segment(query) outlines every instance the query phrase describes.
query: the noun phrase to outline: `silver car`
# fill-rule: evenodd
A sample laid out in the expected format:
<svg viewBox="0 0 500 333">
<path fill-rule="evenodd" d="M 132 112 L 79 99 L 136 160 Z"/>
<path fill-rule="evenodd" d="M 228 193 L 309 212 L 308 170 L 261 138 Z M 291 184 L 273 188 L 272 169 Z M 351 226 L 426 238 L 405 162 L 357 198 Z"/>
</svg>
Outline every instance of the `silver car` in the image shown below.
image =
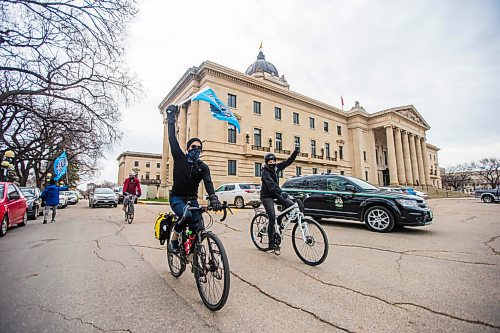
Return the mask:
<svg viewBox="0 0 500 333">
<path fill-rule="evenodd" d="M 112 189 L 108 188 L 96 188 L 92 194 L 91 194 L 89 202 L 89 207 L 94 208 L 98 206 L 110 206 L 117 207 L 118 202 L 118 198 L 114 191 Z"/>
</svg>

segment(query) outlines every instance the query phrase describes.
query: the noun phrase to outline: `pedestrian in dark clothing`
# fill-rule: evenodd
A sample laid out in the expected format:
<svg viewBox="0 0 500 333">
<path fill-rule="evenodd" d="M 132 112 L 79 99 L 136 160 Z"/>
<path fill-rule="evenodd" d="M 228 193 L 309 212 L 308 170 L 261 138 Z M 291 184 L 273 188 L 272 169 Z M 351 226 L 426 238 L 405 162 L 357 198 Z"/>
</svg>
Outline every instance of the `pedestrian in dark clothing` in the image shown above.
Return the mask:
<svg viewBox="0 0 500 333">
<path fill-rule="evenodd" d="M 282 192 L 278 182 L 278 173 L 280 172 L 293 163 L 299 152 L 299 148 L 297 146 L 294 151 L 288 159 L 284 162 L 276 163 L 276 156 L 272 153 L 265 154 L 265 165 L 261 170 L 261 177 L 262 185 L 260 195 L 261 201 L 269 218 L 268 228 L 269 250 L 275 250 L 274 237 L 274 227 L 276 216 L 274 206 L 274 200 L 276 199 L 278 204 L 283 206 L 283 210 L 295 204 L 288 197 L 287 192 Z"/>
<path fill-rule="evenodd" d="M 54 223 L 58 205 L 59 203 L 59 192 L 68 190 L 68 186 L 57 186 L 55 179 L 50 179 L 49 183 L 41 193 L 41 198 L 45 201 L 44 213 L 44 217 L 43 224 L 47 224 L 47 218 L 50 211 L 52 211 L 52 216 L 51 223 Z"/>
</svg>

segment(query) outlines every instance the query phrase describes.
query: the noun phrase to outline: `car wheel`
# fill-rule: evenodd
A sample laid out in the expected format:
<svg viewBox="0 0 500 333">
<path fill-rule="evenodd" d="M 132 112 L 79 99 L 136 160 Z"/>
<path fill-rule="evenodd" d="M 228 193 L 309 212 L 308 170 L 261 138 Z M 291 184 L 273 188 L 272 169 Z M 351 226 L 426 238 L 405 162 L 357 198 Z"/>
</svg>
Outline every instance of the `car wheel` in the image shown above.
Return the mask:
<svg viewBox="0 0 500 333">
<path fill-rule="evenodd" d="M 116 208 L 117 206 L 116 202 L 113 206 L 114 207 Z"/>
<path fill-rule="evenodd" d="M 491 203 L 495 200 L 494 199 L 491 195 L 485 195 L 484 197 L 483 195 L 482 201 L 485 203 Z"/>
<path fill-rule="evenodd" d="M 34 213 L 32 217 L 32 219 L 36 220 L 39 215 L 39 210 L 38 206 L 36 206 L 34 212 Z"/>
<path fill-rule="evenodd" d="M 262 203 L 255 203 L 257 204 L 253 204 L 252 207 L 255 208 L 259 208 L 261 204 Z"/>
<path fill-rule="evenodd" d="M 8 227 L 8 220 L 7 213 L 5 213 L 0 229 L 0 237 L 2 237 L 7 233 Z"/>
<path fill-rule="evenodd" d="M 394 218 L 391 212 L 387 208 L 380 206 L 373 206 L 368 209 L 365 214 L 364 219 L 366 225 L 371 231 L 380 232 L 388 232 L 392 230 L 394 226 Z"/>
<path fill-rule="evenodd" d="M 234 204 L 236 207 L 236 208 L 242 209 L 240 208 L 244 208 L 245 204 L 244 205 L 244 201 L 242 197 L 236 197 L 234 203 Z"/>
<path fill-rule="evenodd" d="M 20 226 L 25 226 L 27 224 L 28 218 L 27 213 L 27 209 L 24 214 L 22 222 L 19 223 Z"/>
</svg>

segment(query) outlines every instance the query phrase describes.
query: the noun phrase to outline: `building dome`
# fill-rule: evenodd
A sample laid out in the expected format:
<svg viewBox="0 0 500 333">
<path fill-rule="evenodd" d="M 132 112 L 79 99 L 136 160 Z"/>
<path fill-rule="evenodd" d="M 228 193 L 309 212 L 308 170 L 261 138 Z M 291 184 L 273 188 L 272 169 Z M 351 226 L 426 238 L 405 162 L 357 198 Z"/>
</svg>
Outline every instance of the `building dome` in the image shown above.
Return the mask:
<svg viewBox="0 0 500 333">
<path fill-rule="evenodd" d="M 247 68 L 246 73 L 246 74 L 251 75 L 257 72 L 266 72 L 274 76 L 279 76 L 278 72 L 275 66 L 270 62 L 265 60 L 265 56 L 262 51 L 259 51 L 259 53 L 257 57 L 257 60 Z"/>
</svg>

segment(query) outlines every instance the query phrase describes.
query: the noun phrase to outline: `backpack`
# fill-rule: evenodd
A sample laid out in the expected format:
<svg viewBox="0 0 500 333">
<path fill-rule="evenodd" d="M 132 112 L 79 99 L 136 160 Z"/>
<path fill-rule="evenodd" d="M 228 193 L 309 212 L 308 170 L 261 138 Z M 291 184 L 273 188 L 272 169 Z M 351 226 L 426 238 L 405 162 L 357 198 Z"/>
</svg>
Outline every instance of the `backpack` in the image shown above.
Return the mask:
<svg viewBox="0 0 500 333">
<path fill-rule="evenodd" d="M 171 212 L 167 213 L 162 212 L 164 213 L 160 213 L 156 220 L 155 225 L 155 238 L 159 240 L 160 241 L 160 245 L 164 245 L 165 241 L 169 239 L 170 237 L 171 227 L 175 222 L 175 216 L 176 215 Z"/>
</svg>

